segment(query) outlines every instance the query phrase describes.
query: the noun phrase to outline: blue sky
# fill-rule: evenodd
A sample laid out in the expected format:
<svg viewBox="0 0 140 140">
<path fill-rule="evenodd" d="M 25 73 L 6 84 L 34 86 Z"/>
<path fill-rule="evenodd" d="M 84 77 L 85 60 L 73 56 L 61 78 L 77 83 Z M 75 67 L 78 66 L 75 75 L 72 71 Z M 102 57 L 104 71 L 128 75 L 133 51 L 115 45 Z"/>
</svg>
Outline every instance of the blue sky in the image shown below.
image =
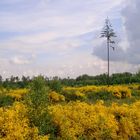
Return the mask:
<svg viewBox="0 0 140 140">
<path fill-rule="evenodd" d="M 133 36 L 133 31 L 129 27 L 130 23 L 129 14 L 133 16 L 139 13 L 135 4 L 139 0 L 127 0 L 129 1 L 119 0 L 114 1 L 110 0 L 38 0 L 1 0 L 0 4 L 0 61 L 1 65 L 0 69 L 0 73 L 3 77 L 7 77 L 11 75 L 31 75 L 43 74 L 48 76 L 75 77 L 86 73 L 90 75 L 94 75 L 102 73 L 106 73 L 106 48 L 104 39 L 99 38 L 101 29 L 104 25 L 104 21 L 107 16 L 109 17 L 118 36 L 116 40 L 116 44 L 117 48 L 115 52 L 111 52 L 111 73 L 116 72 L 130 71 L 134 72 L 138 70 L 140 65 L 139 60 L 139 53 L 136 53 L 134 57 L 130 60 L 132 49 L 130 46 L 131 32 Z M 130 8 L 133 2 L 133 10 Z M 130 12 L 136 9 L 136 12 Z"/>
</svg>

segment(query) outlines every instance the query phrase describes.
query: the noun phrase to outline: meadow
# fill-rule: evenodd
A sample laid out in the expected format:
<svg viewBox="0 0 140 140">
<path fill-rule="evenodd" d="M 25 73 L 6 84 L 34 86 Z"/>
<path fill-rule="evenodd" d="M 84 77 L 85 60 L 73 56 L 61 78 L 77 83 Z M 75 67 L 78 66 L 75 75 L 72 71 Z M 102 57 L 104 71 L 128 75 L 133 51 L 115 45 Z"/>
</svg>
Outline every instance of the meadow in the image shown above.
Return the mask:
<svg viewBox="0 0 140 140">
<path fill-rule="evenodd" d="M 49 87 L 43 77 L 40 76 L 35 78 L 31 83 L 31 85 L 27 88 L 12 89 L 1 87 L 0 92 L 0 140 L 49 140 L 47 139 L 55 140 L 120 140 L 140 140 L 140 84 L 128 84 L 114 85 L 108 86 L 102 85 L 94 86 L 96 85 L 84 86 L 61 86 L 61 90 L 55 90 L 55 88 Z"/>
</svg>

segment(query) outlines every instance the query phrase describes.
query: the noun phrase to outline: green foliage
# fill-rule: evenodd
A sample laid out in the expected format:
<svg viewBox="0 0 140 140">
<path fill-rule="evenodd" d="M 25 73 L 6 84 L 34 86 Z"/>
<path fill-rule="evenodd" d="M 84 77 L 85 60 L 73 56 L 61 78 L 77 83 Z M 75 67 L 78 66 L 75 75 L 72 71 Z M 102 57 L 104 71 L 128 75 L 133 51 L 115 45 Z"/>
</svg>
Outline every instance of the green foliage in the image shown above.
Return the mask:
<svg viewBox="0 0 140 140">
<path fill-rule="evenodd" d="M 113 95 L 109 92 L 105 90 L 101 90 L 103 91 L 95 92 L 91 92 L 87 93 L 87 98 L 91 101 L 104 100 L 105 101 L 109 100 L 109 101 L 113 99 L 114 99 Z"/>
<path fill-rule="evenodd" d="M 62 86 L 61 81 L 57 79 L 54 79 L 48 82 L 50 83 L 48 84 L 51 90 L 54 91 L 59 92 L 57 93 L 61 92 L 62 88 Z"/>
<path fill-rule="evenodd" d="M 0 95 L 0 107 L 11 106 L 13 104 L 14 100 L 11 96 L 5 95 Z"/>
<path fill-rule="evenodd" d="M 138 91 L 137 89 L 133 89 L 132 92 L 132 96 L 135 98 L 140 99 L 140 90 L 138 85 Z"/>
<path fill-rule="evenodd" d="M 94 76 L 86 75 L 88 74 L 84 74 L 74 79 L 69 77 L 62 79 L 58 77 L 54 77 L 53 79 L 45 78 L 44 79 L 47 83 L 47 84 L 50 88 L 52 91 L 61 92 L 62 88 L 62 84 L 64 86 L 71 86 L 73 87 L 78 86 L 95 85 L 107 85 L 107 74 L 102 74 Z M 28 76 L 27 77 L 23 76 L 20 80 L 17 76 L 11 76 L 10 78 L 2 79 L 1 75 L 0 78 L 0 86 L 1 86 L 7 89 L 14 89 L 25 88 L 29 88 L 30 83 L 34 80 L 34 79 Z M 129 72 L 119 73 L 117 73 L 110 75 L 110 83 L 111 85 L 120 84 L 125 84 L 140 83 L 140 71 L 136 72 L 138 73 L 133 74 Z M 43 79 L 43 76 L 42 77 Z"/>
<path fill-rule="evenodd" d="M 55 129 L 55 128 L 51 122 L 51 117 L 48 112 L 48 103 L 49 105 L 48 98 L 49 89 L 46 85 L 45 79 L 41 76 L 37 76 L 39 77 L 34 78 L 33 83 L 32 81 L 30 93 L 26 96 L 25 101 L 25 102 L 29 109 L 29 112 L 28 112 L 31 124 L 37 126 L 41 135 L 44 135 L 50 133 L 54 133 Z"/>
<path fill-rule="evenodd" d="M 2 107 L 9 106 L 13 104 L 14 100 L 11 96 L 7 95 L 6 94 L 6 90 L 4 90 L 1 86 L 0 91 L 0 107 Z"/>
<path fill-rule="evenodd" d="M 72 90 L 68 91 L 63 91 L 62 94 L 64 95 L 65 99 L 65 100 L 69 102 L 70 101 L 74 101 L 78 100 L 82 101 L 86 101 L 86 97 L 85 94 L 82 93 L 78 91 Z"/>
</svg>

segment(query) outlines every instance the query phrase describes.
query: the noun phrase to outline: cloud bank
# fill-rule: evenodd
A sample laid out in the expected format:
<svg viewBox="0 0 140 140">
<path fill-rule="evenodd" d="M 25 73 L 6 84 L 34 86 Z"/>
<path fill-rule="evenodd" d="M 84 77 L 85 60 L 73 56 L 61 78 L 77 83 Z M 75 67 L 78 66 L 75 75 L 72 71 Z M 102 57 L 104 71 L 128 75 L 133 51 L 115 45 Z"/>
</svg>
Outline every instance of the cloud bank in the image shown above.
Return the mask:
<svg viewBox="0 0 140 140">
<path fill-rule="evenodd" d="M 109 16 L 118 36 L 116 40 L 116 47 L 115 52 L 111 51 L 110 57 L 111 61 L 111 72 L 120 72 L 127 71 L 136 72 L 140 65 L 140 49 L 139 45 L 140 41 L 139 23 L 140 21 L 139 10 L 140 2 L 137 0 L 127 0 L 129 1 L 119 0 L 115 1 L 109 0 L 102 0 L 98 1 L 92 0 L 78 0 L 74 1 L 70 0 L 32 0 L 28 1 L 20 0 L 6 0 L 0 2 L 0 61 L 2 66 L 0 70 L 1 75 L 5 77 L 12 75 L 29 75 L 44 74 L 48 76 L 53 76 L 57 75 L 63 77 L 75 77 L 81 74 L 88 73 L 86 74 L 94 75 L 106 72 L 106 51 L 105 40 L 99 38 L 101 30 L 104 24 L 104 19 Z"/>
<path fill-rule="evenodd" d="M 140 42 L 140 26 L 139 28 L 140 20 L 140 8 L 139 10 L 140 5 L 140 1 L 136 0 L 127 0 L 129 1 L 125 1 L 125 6 L 123 7 L 121 11 L 122 29 L 123 29 L 119 36 L 115 42 L 116 42 L 115 48 L 116 48 L 114 52 L 111 51 L 111 55 L 110 59 L 115 62 L 116 61 L 123 62 L 123 61 L 128 63 L 129 64 L 138 65 L 139 67 L 140 63 L 140 46 L 139 48 Z M 97 45 L 94 49 L 94 54 L 98 56 L 100 58 L 105 60 L 106 58 L 106 56 L 103 50 L 107 49 L 105 48 L 106 42 L 104 41 Z"/>
</svg>

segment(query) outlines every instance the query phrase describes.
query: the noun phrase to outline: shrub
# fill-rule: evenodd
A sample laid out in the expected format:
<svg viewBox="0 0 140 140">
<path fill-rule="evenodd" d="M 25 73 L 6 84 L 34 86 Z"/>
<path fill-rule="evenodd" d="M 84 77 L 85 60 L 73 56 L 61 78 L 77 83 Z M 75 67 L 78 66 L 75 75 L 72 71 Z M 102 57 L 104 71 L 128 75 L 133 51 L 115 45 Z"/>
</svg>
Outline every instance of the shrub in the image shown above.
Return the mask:
<svg viewBox="0 0 140 140">
<path fill-rule="evenodd" d="M 85 103 L 79 102 L 73 102 L 63 106 L 61 105 L 57 105 L 49 108 L 53 116 L 53 120 L 59 128 L 59 130 L 58 134 L 59 134 L 58 138 L 64 140 L 66 138 L 70 140 L 87 139 L 108 139 L 117 137 L 116 130 L 118 129 L 117 124 L 115 121 L 115 120 L 112 115 L 107 113 L 107 111 L 106 107 L 102 106 L 100 103 L 95 106 L 89 105 Z"/>
<path fill-rule="evenodd" d="M 51 117 L 48 112 L 48 103 L 49 105 L 48 97 L 49 89 L 46 85 L 45 79 L 41 76 L 39 76 L 34 79 L 31 85 L 31 89 L 29 93 L 29 95 L 28 93 L 25 99 L 25 102 L 28 108 L 28 114 L 31 124 L 37 127 L 38 127 L 39 131 L 40 134 L 43 135 L 50 133 L 54 133 L 53 132 L 55 128 L 56 127 L 52 126 L 51 119 Z"/>
<path fill-rule="evenodd" d="M 24 104 L 17 102 L 15 102 L 12 107 L 6 108 L 0 108 L 0 139 L 5 140 L 32 140 L 30 139 L 36 140 L 40 140 L 46 137 L 46 140 L 47 140 L 47 136 L 41 137 L 38 134 L 38 129 L 35 127 L 31 127 L 29 123 L 29 120 L 27 116 L 27 109 Z"/>
<path fill-rule="evenodd" d="M 1 89 L 0 92 L 0 107 L 9 106 L 11 106 L 13 104 L 14 100 L 11 96 L 7 95 L 5 90 L 3 89 Z"/>
<path fill-rule="evenodd" d="M 66 101 L 77 101 L 75 100 L 85 101 L 87 99 L 85 95 L 86 94 L 81 93 L 80 91 L 70 90 L 65 90 L 67 91 L 63 91 L 62 93 L 65 97 Z"/>
<path fill-rule="evenodd" d="M 15 99 L 13 100 L 19 101 L 23 99 L 24 97 L 28 92 L 28 90 L 26 89 L 17 89 L 13 90 L 10 90 L 8 93 L 8 95 L 12 97 L 13 98 Z"/>
<path fill-rule="evenodd" d="M 58 92 L 58 93 L 61 92 L 62 88 L 62 85 L 60 80 L 55 79 L 51 81 L 49 81 L 49 85 L 48 83 L 50 89 L 53 91 Z"/>
<path fill-rule="evenodd" d="M 113 96 L 119 99 L 122 98 L 131 98 L 131 91 L 128 87 L 124 86 L 112 86 L 108 88 L 107 87 L 107 91 L 111 93 L 112 93 Z"/>
<path fill-rule="evenodd" d="M 130 98 L 131 97 L 131 93 L 130 89 L 129 89 L 126 87 L 120 89 L 121 97 L 121 98 L 125 98 L 129 97 Z"/>
<path fill-rule="evenodd" d="M 5 95 L 1 96 L 0 97 L 0 107 L 9 106 L 11 106 L 13 104 L 14 100 L 12 97 Z"/>
<path fill-rule="evenodd" d="M 59 94 L 54 91 L 53 91 L 49 93 L 49 100 L 51 103 L 55 103 L 63 101 L 65 101 L 65 97 L 63 95 Z"/>
<path fill-rule="evenodd" d="M 105 90 L 100 90 L 102 91 L 95 92 L 87 93 L 87 96 L 90 101 L 103 100 L 110 100 L 114 98 L 113 96 L 109 91 Z"/>
<path fill-rule="evenodd" d="M 59 129 L 57 131 L 57 138 L 63 140 L 67 139 L 72 140 L 77 140 L 81 139 L 86 140 L 99 140 L 97 139 L 106 140 L 113 140 L 111 139 L 118 140 L 116 139 L 126 140 L 131 139 L 136 140 L 140 139 L 140 114 L 139 110 L 140 106 L 140 101 L 137 102 L 131 105 L 127 105 L 125 104 L 120 106 L 116 104 L 115 103 L 108 107 L 104 105 L 103 101 L 100 101 L 93 105 L 77 101 L 79 102 L 71 102 L 65 105 L 56 105 L 49 107 L 50 113 L 51 113 L 53 117 L 53 121 Z"/>
</svg>

